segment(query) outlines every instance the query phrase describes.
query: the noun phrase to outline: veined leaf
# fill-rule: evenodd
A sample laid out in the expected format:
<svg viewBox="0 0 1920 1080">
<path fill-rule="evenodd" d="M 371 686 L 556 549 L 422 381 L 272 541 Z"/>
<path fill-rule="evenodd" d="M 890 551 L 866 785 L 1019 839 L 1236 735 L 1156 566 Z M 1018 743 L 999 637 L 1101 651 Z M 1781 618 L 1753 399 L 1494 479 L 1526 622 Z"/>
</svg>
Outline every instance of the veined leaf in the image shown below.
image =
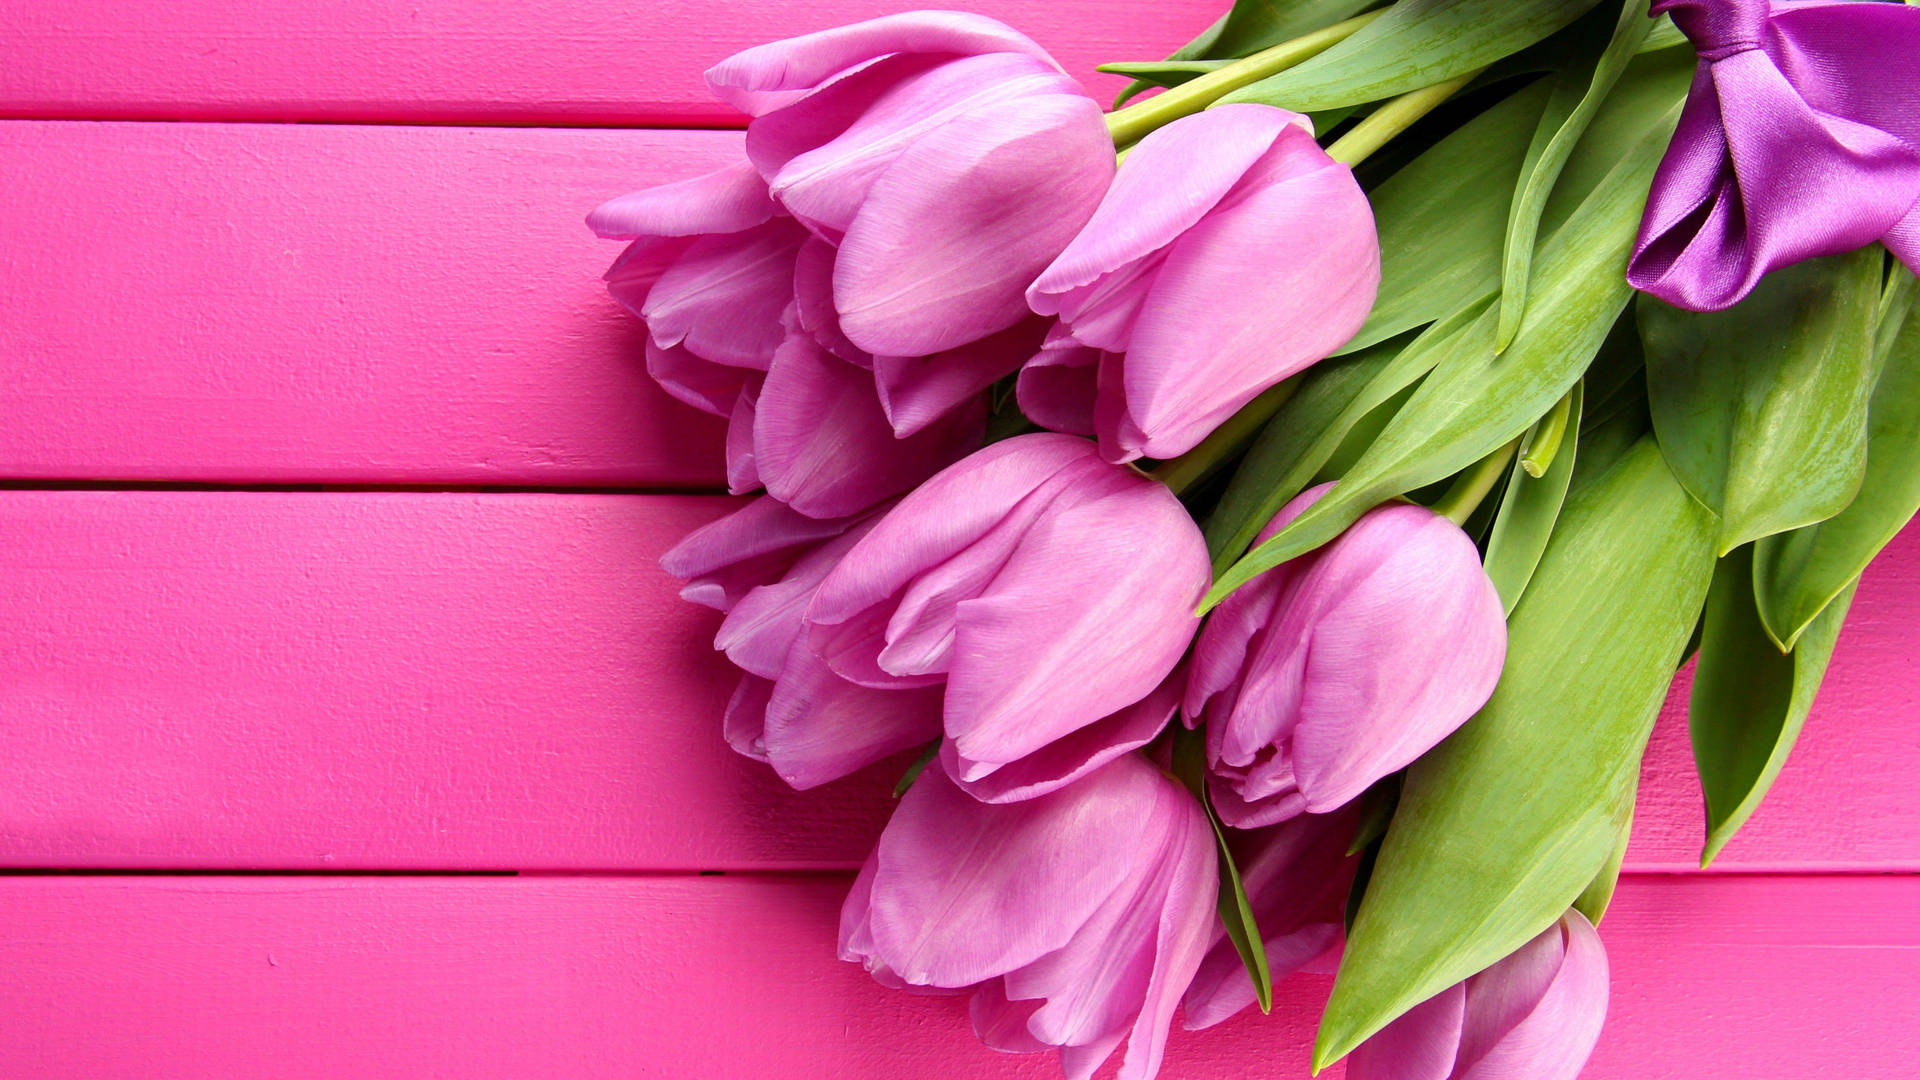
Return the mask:
<svg viewBox="0 0 1920 1080">
<path fill-rule="evenodd" d="M 1866 462 L 1868 403 L 1873 390 L 1872 363 L 1874 324 L 1882 282 L 1882 252 L 1871 247 L 1849 254 L 1811 260 L 1770 273 L 1744 301 L 1721 313 L 1688 313 L 1643 294 L 1636 309 L 1647 359 L 1649 395 L 1656 435 L 1672 469 L 1689 492 L 1722 519 L 1717 544 L 1722 553 L 1761 537 L 1824 520 L 1847 508 L 1861 485 Z"/>
<path fill-rule="evenodd" d="M 1215 835 L 1220 876 L 1218 911 L 1228 936 L 1242 960 L 1256 991 L 1256 998 L 1263 1012 L 1270 1012 L 1272 1005 L 1272 978 L 1264 943 L 1221 822 L 1211 803 L 1205 780 L 1206 772 L 1204 736 L 1200 730 L 1189 730 L 1175 723 L 1172 738 L 1173 772 L 1201 803 Z"/>
<path fill-rule="evenodd" d="M 1755 550 L 1755 590 L 1760 616 L 1770 638 L 1782 648 L 1798 648 L 1796 642 L 1825 607 L 1862 572 L 1876 553 L 1920 510 L 1920 317 L 1902 311 L 1904 319 L 1895 320 L 1891 311 L 1879 331 L 1879 339 L 1890 345 L 1869 405 L 1866 468 L 1858 493 L 1844 510 L 1823 522 L 1759 540 Z M 1894 280 L 1912 282 L 1912 274 L 1896 265 Z"/>
<path fill-rule="evenodd" d="M 1621 801 L 1622 815 L 1618 825 L 1613 851 L 1600 870 L 1571 906 L 1581 912 L 1596 928 L 1601 924 L 1616 889 L 1630 838 L 1637 784 L 1637 779 L 1629 787 Z"/>
<path fill-rule="evenodd" d="M 1578 382 L 1570 392 L 1566 434 L 1546 473 L 1537 478 L 1528 474 L 1520 460 L 1516 460 L 1486 548 L 1484 567 L 1500 596 L 1506 613 L 1511 614 L 1528 584 L 1546 547 L 1561 509 L 1574 468 L 1582 406 L 1582 386 Z"/>
<path fill-rule="evenodd" d="M 1527 152 L 1527 160 L 1512 204 L 1505 234 L 1502 276 L 1501 313 L 1496 335 L 1496 351 L 1504 351 L 1517 331 L 1525 306 L 1533 253 L 1542 214 L 1549 194 L 1583 133 L 1638 51 L 1649 30 L 1648 0 L 1626 0 L 1609 42 L 1591 70 L 1579 69 L 1561 73 L 1554 81 L 1554 91 Z"/>
<path fill-rule="evenodd" d="M 1642 439 L 1597 476 L 1583 464 L 1532 584 L 1509 620 L 1509 649 L 1501 681 L 1482 712 L 1412 766 L 1351 934 L 1315 1049 L 1316 1070 L 1344 1055 L 1407 1009 L 1508 954 L 1559 918 L 1604 870 L 1614 851 L 1648 736 L 1713 573 L 1712 518 L 1674 480 L 1652 439 Z"/>
<path fill-rule="evenodd" d="M 1255 575 L 1327 542 L 1377 503 L 1451 475 L 1521 434 L 1573 385 L 1598 351 L 1631 294 L 1623 275 L 1651 175 L 1665 149 L 1684 92 L 1682 83 L 1668 80 L 1665 108 L 1641 117 L 1637 137 L 1541 250 L 1534 300 L 1509 351 L 1496 356 L 1492 348 L 1498 311 L 1491 306 L 1461 334 L 1463 344 L 1441 360 L 1371 448 L 1331 492 L 1221 576 L 1202 604 L 1208 608 Z"/>
<path fill-rule="evenodd" d="M 1582 15 L 1597 0 L 1400 0 L 1390 10 L 1350 38 L 1311 61 L 1229 94 L 1224 101 L 1248 101 L 1307 111 L 1380 100 L 1470 73 L 1549 36 Z"/>
<path fill-rule="evenodd" d="M 1364 326 L 1341 350 L 1351 352 L 1424 325 L 1498 286 L 1501 239 L 1507 216 L 1507 198 L 1520 174 L 1526 133 L 1537 125 L 1548 87 L 1538 84 L 1516 93 L 1460 127 L 1370 192 L 1381 254 L 1381 282 L 1375 303 Z"/>
<path fill-rule="evenodd" d="M 1472 326 L 1474 320 L 1487 309 L 1484 302 L 1457 317 L 1439 321 L 1404 346 L 1396 339 L 1315 369 L 1266 427 L 1248 452 L 1206 523 L 1205 530 L 1217 573 L 1234 563 L 1286 501 L 1301 492 L 1370 413 L 1395 407 L 1394 398 L 1424 376 Z"/>
<path fill-rule="evenodd" d="M 1807 717 L 1829 661 L 1855 587 L 1852 583 L 1815 619 L 1789 655 L 1781 653 L 1766 633 L 1755 605 L 1753 547 L 1743 546 L 1719 561 L 1707 600 L 1689 708 L 1689 729 L 1706 807 L 1707 834 L 1701 857 L 1702 867 L 1708 865 L 1757 807 L 1778 774 Z"/>
</svg>

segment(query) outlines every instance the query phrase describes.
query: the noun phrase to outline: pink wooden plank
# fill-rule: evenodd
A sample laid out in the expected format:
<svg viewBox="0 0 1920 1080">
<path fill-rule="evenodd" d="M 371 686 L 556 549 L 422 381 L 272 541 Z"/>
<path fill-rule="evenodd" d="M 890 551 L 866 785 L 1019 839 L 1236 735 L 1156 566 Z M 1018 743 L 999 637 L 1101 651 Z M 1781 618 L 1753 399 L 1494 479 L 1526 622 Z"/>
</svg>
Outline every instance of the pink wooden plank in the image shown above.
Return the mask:
<svg viewBox="0 0 1920 1080">
<path fill-rule="evenodd" d="M 717 1078 L 1055 1077 L 1058 1066 L 1042 1057 L 999 1056 L 974 1042 L 961 1000 L 889 993 L 834 956 L 834 923 L 844 878 L 522 878 L 512 879 L 13 878 L 0 880 L 1 1068 L 40 1080 L 136 1075 L 157 1080 L 246 1076 L 306 1077 Z M 1613 968 L 1613 1008 L 1586 1080 L 1723 1080 L 1816 1075 L 1881 1080 L 1910 1076 L 1920 1036 L 1920 877 L 1629 877 L 1603 930 Z M 1290 980 L 1271 1017 L 1249 1013 L 1207 1033 L 1176 1033 L 1162 1075 L 1169 1079 L 1240 1076 L 1306 1078 L 1306 1048 L 1327 983 L 1324 977 Z"/>
<path fill-rule="evenodd" d="M 731 755 L 717 734 L 728 676 L 708 648 L 713 615 L 678 600 L 654 559 L 678 534 L 723 507 L 722 499 L 622 496 L 12 491 L 0 501 L 0 865 L 98 867 L 670 869 L 857 866 L 887 813 L 895 765 L 806 794 L 783 791 L 765 769 Z M 1912 731 L 1920 682 L 1908 642 L 1920 618 L 1920 529 L 1906 533 L 1871 571 L 1812 721 L 1768 801 L 1720 860 L 1724 869 L 1920 869 L 1920 813 L 1908 793 L 1920 756 Z M 1693 865 L 1701 817 L 1681 715 L 1669 710 L 1647 766 L 1631 863 L 1644 869 Z"/>
<path fill-rule="evenodd" d="M 35 0 L 5 0 L 0 9 L 0 116 L 165 119 L 317 119 L 408 123 L 492 121 L 609 124 L 732 124 L 738 115 L 708 99 L 700 73 L 717 61 L 750 44 L 915 7 L 878 0 L 726 0 L 720 3 L 669 0 L 638 6 L 618 0 L 523 0 L 507 6 L 480 0 L 430 0 L 402 5 L 372 0 L 265 0 L 171 0 L 165 4 L 83 0 L 55 5 Z M 1085 0 L 1038 4 L 1025 0 L 975 0 L 967 8 L 1008 21 L 1037 39 L 1098 94 L 1110 97 L 1124 82 L 1092 71 L 1102 61 L 1159 58 L 1207 26 L 1226 6 L 1216 0 L 1165 0 L 1152 4 L 1116 4 Z"/>
<path fill-rule="evenodd" d="M 0 257 L 6 281 L 0 315 L 0 477 L 213 481 L 664 486 L 717 482 L 718 424 L 667 398 L 643 374 L 638 325 L 607 298 L 598 277 L 619 249 L 585 230 L 583 214 L 609 195 L 707 169 L 736 151 L 738 135 L 703 133 L 0 122 Z M 46 5 L 8 5 L 13 18 Z"/>
</svg>

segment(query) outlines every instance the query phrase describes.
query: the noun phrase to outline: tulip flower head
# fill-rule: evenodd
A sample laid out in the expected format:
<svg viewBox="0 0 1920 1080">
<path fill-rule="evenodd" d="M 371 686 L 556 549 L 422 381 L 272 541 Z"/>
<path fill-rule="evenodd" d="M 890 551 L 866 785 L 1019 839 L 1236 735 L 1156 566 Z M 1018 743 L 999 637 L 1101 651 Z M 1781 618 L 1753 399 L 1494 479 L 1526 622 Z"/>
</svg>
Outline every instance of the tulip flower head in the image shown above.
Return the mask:
<svg viewBox="0 0 1920 1080">
<path fill-rule="evenodd" d="M 1346 804 L 1378 779 L 1407 765 L 1472 716 L 1490 698 L 1504 660 L 1507 630 L 1502 606 L 1472 541 L 1452 522 L 1420 506 L 1398 502 L 1370 510 L 1334 542 L 1264 573 L 1233 593 L 1215 609 L 1196 646 L 1184 708 L 1189 724 L 1206 721 L 1211 790 L 1221 819 L 1240 828 L 1271 824 L 1305 812 L 1324 813 Z M 1260 536 L 1264 541 L 1332 487 L 1323 484 L 1288 502 Z"/>
<path fill-rule="evenodd" d="M 806 615 L 812 647 L 842 678 L 880 688 L 945 684 L 945 731 L 954 744 L 950 762 L 960 780 L 976 781 L 1148 696 L 1175 669 L 1198 624 L 1194 610 L 1211 576 L 1204 540 L 1178 499 L 1164 486 L 1129 468 L 1106 463 L 1085 439 L 1042 433 L 997 442 L 942 472 L 896 505 L 837 565 L 820 587 Z"/>
<path fill-rule="evenodd" d="M 1346 1073 L 1350 1080 L 1576 1080 L 1597 1041 L 1608 1009 L 1609 969 L 1605 950 L 1592 924 L 1578 911 L 1571 911 L 1537 937 L 1483 972 L 1449 988 L 1401 1016 L 1352 1052 Z"/>
<path fill-rule="evenodd" d="M 993 19 L 957 12 L 921 11 L 889 16 L 750 48 L 716 65 L 706 76 L 715 94 L 749 114 L 746 152 L 776 200 L 817 238 L 813 258 L 832 264 L 825 292 L 810 288 L 809 319 L 824 335 L 875 356 L 912 357 L 940 353 L 1010 328 L 1028 318 L 1023 291 L 1093 213 L 1114 173 L 1114 153 L 1100 107 L 1033 41 Z"/>
<path fill-rule="evenodd" d="M 1262 105 L 1237 103 L 1182 118 L 1146 136 L 1131 150 L 1095 215 L 1027 292 L 1033 311 L 1060 318 L 1043 351 L 1021 372 L 1019 404 L 1035 421 L 1055 430 L 1097 435 L 1107 459 L 1170 458 L 1188 450 L 1260 392 L 1332 353 L 1359 329 L 1374 301 L 1380 278 L 1379 249 L 1370 206 L 1350 171 L 1319 147 L 1307 117 Z"/>
<path fill-rule="evenodd" d="M 972 990 L 973 1023 L 982 1040 L 1000 1050 L 1026 1053 L 1058 1048 L 1069 1080 L 1089 1078 L 1124 1039 L 1128 1045 L 1119 1075 L 1124 1080 L 1149 1080 L 1159 1067 L 1174 1009 L 1205 952 L 1218 890 L 1215 845 L 1203 810 L 1189 792 L 1137 754 L 1127 754 L 1050 795 L 1002 805 L 979 803 L 935 769 L 922 774 L 904 797 L 855 883 L 841 915 L 840 951 L 886 985 Z"/>
</svg>

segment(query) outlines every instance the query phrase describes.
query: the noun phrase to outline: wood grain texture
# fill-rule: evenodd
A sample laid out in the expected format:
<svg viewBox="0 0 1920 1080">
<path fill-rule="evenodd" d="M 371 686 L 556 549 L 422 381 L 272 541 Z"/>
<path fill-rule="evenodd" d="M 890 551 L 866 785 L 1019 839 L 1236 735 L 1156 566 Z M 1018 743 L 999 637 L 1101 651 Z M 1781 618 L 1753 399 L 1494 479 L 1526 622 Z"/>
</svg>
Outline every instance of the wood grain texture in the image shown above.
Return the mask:
<svg viewBox="0 0 1920 1080">
<path fill-rule="evenodd" d="M 352 869 L 675 869 L 857 866 L 884 820 L 897 765 L 803 794 L 784 790 L 768 770 L 732 755 L 718 736 L 729 673 L 708 647 L 715 616 L 678 600 L 656 557 L 684 531 L 726 507 L 724 499 L 611 495 L 0 491 L 0 866 Z M 1769 799 L 1718 865 L 1726 869 L 1920 869 L 1920 817 L 1907 783 L 1920 767 L 1913 722 L 1920 681 L 1908 642 L 1920 615 L 1920 529 L 1904 535 L 1870 572 L 1811 722 Z M 1695 865 L 1702 818 L 1681 715 L 1670 706 L 1648 760 L 1631 863 L 1644 869 Z"/>
<path fill-rule="evenodd" d="M 119 479 L 248 483 L 708 486 L 720 480 L 719 422 L 667 399 L 643 372 L 641 327 L 607 296 L 599 277 L 620 249 L 584 228 L 584 214 L 608 196 L 709 169 L 739 152 L 735 133 L 360 128 L 347 126 L 50 123 L 0 122 L 0 207 L 0 273 L 0 478 Z"/>
<path fill-rule="evenodd" d="M 915 7 L 881 0 L 721 0 L 658 0 L 640 6 L 615 0 L 424 0 L 406 5 L 378 0 L 191 0 L 130 4 L 108 0 L 3 0 L 0 11 L 0 116 L 178 119 L 709 125 L 738 123 L 738 115 L 709 98 L 701 74 L 711 65 L 748 45 Z M 1094 92 L 1108 99 L 1125 81 L 1092 71 L 1102 61 L 1159 59 L 1214 21 L 1221 5 L 1210 0 L 1164 0 L 1151 4 L 1115 4 L 1084 0 L 1039 4 L 1019 0 L 976 0 L 965 7 L 1010 22 L 1049 50 Z"/>
<path fill-rule="evenodd" d="M 961 1000 L 889 992 L 834 956 L 834 927 L 845 878 L 274 879 L 0 878 L 1 1070 L 37 1080 L 137 1075 L 152 1080 L 240 1077 L 440 1077 L 578 1080 L 648 1075 L 693 1080 L 934 1077 L 1040 1079 L 1059 1075 L 1047 1056 L 999 1056 L 973 1040 Z M 1920 1041 L 1920 878 L 1666 877 L 1627 878 L 1603 931 L 1612 967 L 1614 1007 L 1585 1080 L 1741 1080 L 1831 1076 L 1886 1080 L 1908 1076 Z M 1273 1016 L 1249 1012 L 1205 1033 L 1175 1033 L 1162 1075 L 1170 1080 L 1254 1075 L 1305 1080 L 1308 1042 L 1328 982 L 1322 976 L 1283 983 Z"/>
</svg>

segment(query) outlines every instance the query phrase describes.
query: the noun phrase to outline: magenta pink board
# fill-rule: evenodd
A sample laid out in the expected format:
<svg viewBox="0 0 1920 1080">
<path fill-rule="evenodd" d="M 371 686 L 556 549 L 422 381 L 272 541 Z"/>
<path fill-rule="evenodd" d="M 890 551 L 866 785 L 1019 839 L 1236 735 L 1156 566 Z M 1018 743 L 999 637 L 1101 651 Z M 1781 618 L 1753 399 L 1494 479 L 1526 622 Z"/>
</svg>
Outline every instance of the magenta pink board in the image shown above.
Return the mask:
<svg viewBox="0 0 1920 1080">
<path fill-rule="evenodd" d="M 889 992 L 833 956 L 835 918 L 846 878 L 465 878 L 461 879 L 19 878 L 0 881 L 0 964 L 10 1002 L 0 1017 L 0 1059 L 17 1075 L 56 1080 L 135 1075 L 150 1080 L 252 1076 L 562 1080 L 657 1076 L 686 1080 L 806 1080 L 829 1077 L 1041 1080 L 1059 1075 L 1050 1058 L 1000 1056 L 973 1039 L 961 1001 Z M 1920 880 L 1912 877 L 1628 877 L 1606 923 L 1615 1008 L 1586 1080 L 1747 1080 L 1810 1076 L 1890 1080 L 1907 1077 L 1920 1043 Z M 1328 980 L 1301 976 L 1282 986 L 1274 1015 L 1245 1014 L 1202 1036 L 1175 1033 L 1164 1077 L 1304 1077 L 1312 1022 Z"/>
<path fill-rule="evenodd" d="M 618 250 L 581 224 L 602 199 L 729 161 L 741 143 L 738 122 L 700 87 L 702 69 L 752 42 L 903 8 L 865 0 L 697 3 L 231 0 L 0 0 L 0 581 L 0 1078 L 313 1078 L 1046 1078 L 1053 1060 L 998 1056 L 977 1044 L 958 1003 L 889 993 L 832 954 L 838 900 L 888 812 L 897 761 L 818 791 L 796 794 L 724 747 L 716 722 L 731 676 L 707 647 L 716 617 L 679 601 L 656 559 L 682 532 L 719 514 L 718 423 L 667 399 L 641 370 L 641 330 L 607 297 L 598 277 Z M 1644 773 L 1628 872 L 1604 929 L 1614 969 L 1613 1009 L 1587 1080 L 1906 1080 L 1920 1053 L 1920 664 L 1920 528 L 1872 566 L 1807 729 L 1768 800 L 1709 873 L 1696 868 L 1702 817 L 1679 690 L 1662 717 Z M 1099 95 L 1122 86 L 1097 61 L 1159 57 L 1208 25 L 1225 3 L 983 0 L 970 6 L 1026 28 Z M 1276 1014 L 1173 1040 L 1165 1078 L 1302 1077 L 1322 978 L 1288 982 Z"/>
</svg>

